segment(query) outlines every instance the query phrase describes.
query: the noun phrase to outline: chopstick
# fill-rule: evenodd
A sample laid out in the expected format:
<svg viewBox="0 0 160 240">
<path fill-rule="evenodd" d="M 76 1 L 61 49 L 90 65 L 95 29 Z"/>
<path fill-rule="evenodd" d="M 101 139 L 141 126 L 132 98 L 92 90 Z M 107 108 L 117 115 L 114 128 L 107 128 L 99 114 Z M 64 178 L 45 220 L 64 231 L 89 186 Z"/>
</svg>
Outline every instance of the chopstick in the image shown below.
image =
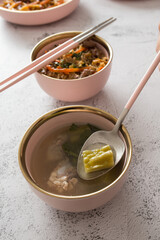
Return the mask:
<svg viewBox="0 0 160 240">
<path fill-rule="evenodd" d="M 26 77 L 37 71 L 43 67 L 64 54 L 70 50 L 78 46 L 79 44 L 80 43 L 90 37 L 103 28 L 107 26 L 116 20 L 116 18 L 111 17 L 105 21 L 89 29 L 82 33 L 77 35 L 71 39 L 68 40 L 61 44 L 57 47 L 46 53 L 35 60 L 33 62 L 14 74 L 9 77 L 1 82 L 0 83 L 0 92 L 2 92 L 13 85 L 20 81 Z"/>
</svg>

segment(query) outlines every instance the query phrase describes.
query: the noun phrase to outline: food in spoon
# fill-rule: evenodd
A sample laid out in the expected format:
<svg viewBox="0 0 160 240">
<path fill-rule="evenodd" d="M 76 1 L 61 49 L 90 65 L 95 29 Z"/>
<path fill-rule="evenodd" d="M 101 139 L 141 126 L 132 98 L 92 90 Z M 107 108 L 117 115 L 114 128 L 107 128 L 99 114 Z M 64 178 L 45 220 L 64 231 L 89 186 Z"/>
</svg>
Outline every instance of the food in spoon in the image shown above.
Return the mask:
<svg viewBox="0 0 160 240">
<path fill-rule="evenodd" d="M 58 6 L 66 2 L 63 0 L 25 0 L 21 1 L 15 0 L 6 0 L 2 2 L 4 3 L 0 5 L 0 7 L 3 7 L 7 9 L 12 10 L 27 11 L 40 10 L 44 9 Z"/>
<path fill-rule="evenodd" d="M 39 72 L 46 75 L 50 77 L 61 79 L 76 79 L 86 77 L 102 70 L 108 62 L 109 61 L 109 57 L 104 55 L 104 54 L 101 49 L 98 48 L 96 44 L 93 40 L 90 39 L 85 41 L 76 48 L 71 50 L 67 53 L 62 56 L 51 63 L 42 68 Z"/>
<path fill-rule="evenodd" d="M 114 165 L 114 159 L 113 152 L 110 146 L 108 145 L 106 145 L 99 149 L 89 150 L 84 150 L 82 153 L 84 166 L 85 168 L 85 172 L 88 173 L 97 171 L 109 168 L 112 168 Z"/>
</svg>

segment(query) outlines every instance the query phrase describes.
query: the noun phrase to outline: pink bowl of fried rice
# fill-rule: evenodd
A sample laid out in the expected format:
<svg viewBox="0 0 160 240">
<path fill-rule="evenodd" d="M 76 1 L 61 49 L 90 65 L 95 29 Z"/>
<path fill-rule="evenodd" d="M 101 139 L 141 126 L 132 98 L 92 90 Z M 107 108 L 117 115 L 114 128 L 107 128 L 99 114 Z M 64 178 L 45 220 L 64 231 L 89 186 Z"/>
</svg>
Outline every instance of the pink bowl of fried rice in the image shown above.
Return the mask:
<svg viewBox="0 0 160 240">
<path fill-rule="evenodd" d="M 71 50 L 67 53 L 52 62 L 41 69 L 37 72 L 35 74 L 38 83 L 43 90 L 49 95 L 59 100 L 70 102 L 76 101 L 75 102 L 84 100 L 92 97 L 101 91 L 104 87 L 108 79 L 110 74 L 113 56 L 113 51 L 109 43 L 96 35 L 91 38 L 83 42 L 76 48 Z M 33 49 L 31 55 L 31 60 L 33 61 L 48 51 L 59 45 L 65 41 L 75 36 L 81 32 L 63 32 L 61 33 L 54 34 L 40 41 Z"/>
</svg>

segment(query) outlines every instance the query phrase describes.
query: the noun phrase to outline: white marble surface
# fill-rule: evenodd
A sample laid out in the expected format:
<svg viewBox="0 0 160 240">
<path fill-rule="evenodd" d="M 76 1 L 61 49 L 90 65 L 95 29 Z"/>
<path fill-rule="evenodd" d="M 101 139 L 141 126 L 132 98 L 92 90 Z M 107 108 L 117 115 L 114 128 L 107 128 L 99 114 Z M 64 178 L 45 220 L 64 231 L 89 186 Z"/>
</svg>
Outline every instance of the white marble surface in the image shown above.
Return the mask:
<svg viewBox="0 0 160 240">
<path fill-rule="evenodd" d="M 133 144 L 133 156 L 127 180 L 122 190 L 112 201 L 97 209 L 84 213 L 67 213 L 53 209 L 37 198 L 31 191 L 20 171 L 18 164 L 17 153 L 19 144 L 24 133 L 33 121 L 46 112 L 61 106 L 73 104 L 56 100 L 48 96 L 40 88 L 32 75 L 6 91 L 0 94 L 0 240 L 68 240 L 113 240 L 117 239 L 124 240 L 160 240 L 160 102 L 160 73 L 157 69 L 137 100 L 124 123 L 130 133 Z M 30 51 L 41 38 L 57 32 L 71 30 L 84 30 L 98 23 L 111 16 L 115 16 L 119 19 L 111 26 L 97 34 L 109 41 L 114 51 L 114 58 L 112 71 L 108 82 L 103 91 L 91 99 L 79 103 L 82 104 L 95 106 L 107 111 L 118 117 L 126 102 L 155 55 L 155 50 L 158 33 L 158 24 L 160 20 L 160 0 L 125 1 L 117 0 L 81 0 L 79 7 L 68 17 L 58 22 L 43 26 L 29 27 L 18 26 L 6 22 L 0 17 L 0 80 L 2 80 L 30 62 Z"/>
</svg>

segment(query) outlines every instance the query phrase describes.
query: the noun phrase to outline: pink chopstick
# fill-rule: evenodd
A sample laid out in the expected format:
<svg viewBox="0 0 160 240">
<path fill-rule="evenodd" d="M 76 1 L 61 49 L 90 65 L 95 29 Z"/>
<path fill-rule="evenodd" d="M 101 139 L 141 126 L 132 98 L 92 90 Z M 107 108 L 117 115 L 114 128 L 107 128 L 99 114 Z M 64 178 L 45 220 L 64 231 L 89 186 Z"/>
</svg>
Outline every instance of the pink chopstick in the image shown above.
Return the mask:
<svg viewBox="0 0 160 240">
<path fill-rule="evenodd" d="M 2 82 L 1 81 L 0 85 L 5 85 L 6 83 L 6 86 L 2 86 L 4 87 L 0 89 L 0 93 L 1 92 L 5 90 L 23 79 L 28 76 L 42 68 L 44 66 L 48 64 L 52 61 L 60 57 L 61 56 L 65 53 L 73 48 L 77 47 L 79 43 L 74 41 L 68 44 L 68 42 L 65 47 L 59 48 L 59 50 L 58 52 L 56 47 L 54 53 L 54 54 L 50 55 L 52 56 L 46 57 L 46 56 L 40 60 L 39 59 L 39 58 L 32 63 L 23 69 L 13 75 Z M 36 63 L 34 62 L 36 61 Z"/>
<path fill-rule="evenodd" d="M 41 56 L 35 60 L 30 64 L 25 67 L 11 76 L 1 82 L 0 81 L 0 86 L 14 78 L 18 76 L 26 71 L 27 71 L 38 64 L 54 54 L 55 53 L 62 49 L 62 48 L 67 46 L 68 45 L 74 41 L 71 39 L 63 43 L 57 47 L 53 49 L 45 54 Z"/>
<path fill-rule="evenodd" d="M 63 43 L 57 47 L 48 52 L 35 60 L 33 62 L 14 74 L 1 82 L 0 83 L 0 92 L 2 92 L 13 85 L 20 81 L 26 77 L 37 71 L 54 60 L 58 58 L 70 50 L 78 46 L 81 42 L 90 37 L 97 32 L 106 26 L 107 26 L 116 20 L 117 19 L 112 17 L 88 30 Z"/>
</svg>

